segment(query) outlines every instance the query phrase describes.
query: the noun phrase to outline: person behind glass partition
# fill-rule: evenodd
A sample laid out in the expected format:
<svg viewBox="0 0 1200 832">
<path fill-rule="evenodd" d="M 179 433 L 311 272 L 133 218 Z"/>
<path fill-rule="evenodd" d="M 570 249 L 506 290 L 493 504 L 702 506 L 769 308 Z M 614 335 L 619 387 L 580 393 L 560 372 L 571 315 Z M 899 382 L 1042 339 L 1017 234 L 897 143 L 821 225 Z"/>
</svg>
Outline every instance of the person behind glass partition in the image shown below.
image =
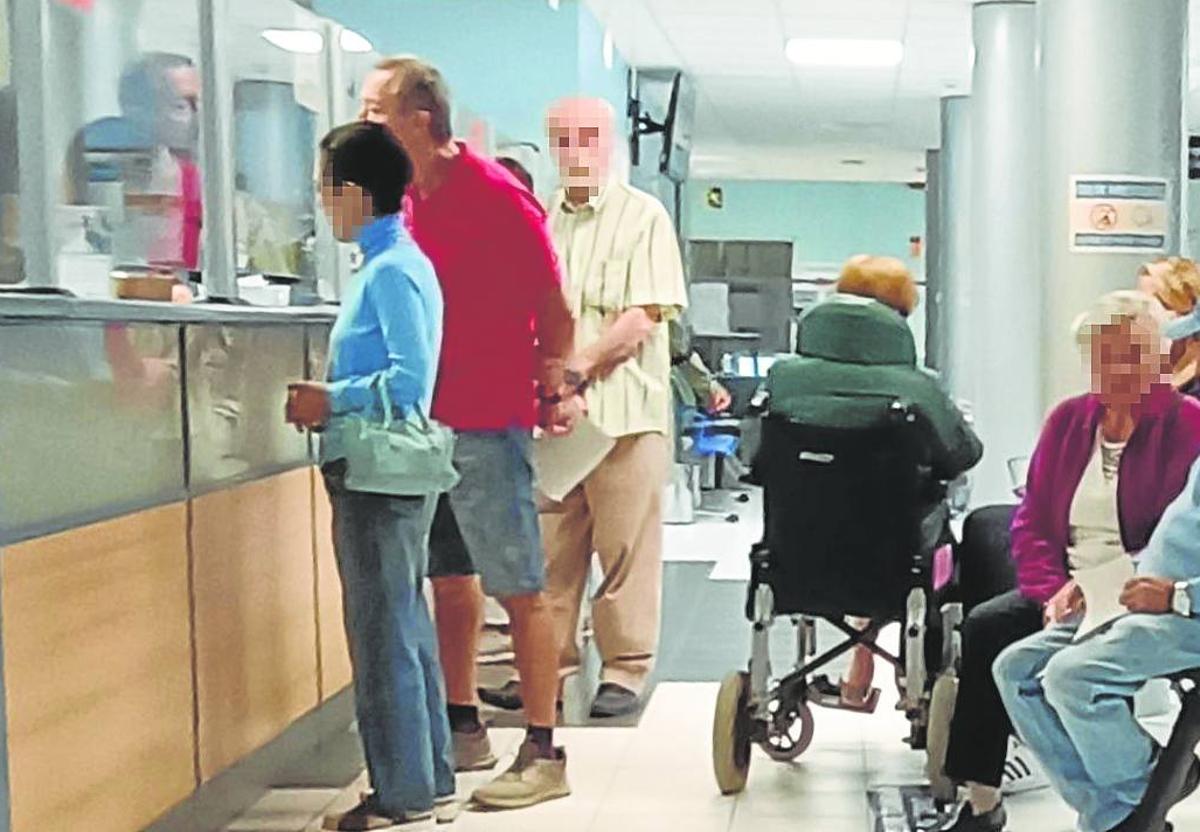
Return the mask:
<svg viewBox="0 0 1200 832">
<path fill-rule="evenodd" d="M 196 159 L 199 133 L 198 105 L 201 84 L 196 66 L 189 57 L 170 53 L 154 52 L 142 55 L 122 72 L 118 92 L 121 115 L 101 118 L 83 127 L 74 139 L 69 155 L 64 200 L 69 205 L 101 205 L 117 201 L 106 206 L 125 217 L 113 230 L 112 253 L 117 262 L 139 262 L 193 269 L 198 268 L 202 214 L 201 175 Z M 88 241 L 94 249 L 104 250 L 104 228 L 89 227 Z M 111 195 L 110 186 L 118 187 L 120 196 Z"/>
<path fill-rule="evenodd" d="M 354 677 L 356 712 L 373 792 L 347 813 L 326 819 L 324 828 L 334 830 L 392 830 L 429 827 L 436 810 L 440 820 L 449 820 L 456 788 L 450 730 L 435 631 L 422 589 L 428 566 L 428 542 L 436 496 L 396 496 L 356 491 L 338 423 L 350 416 L 377 420 L 389 409 L 430 412 L 442 338 L 443 299 L 433 266 L 413 241 L 400 217 L 404 194 L 412 178 L 413 165 L 403 150 L 383 126 L 360 122 L 336 128 L 321 141 L 321 201 L 340 242 L 358 241 L 365 263 L 349 285 L 330 337 L 328 382 L 299 382 L 289 385 L 287 420 L 300 428 L 322 429 L 321 463 L 333 511 L 334 547 L 343 590 L 346 628 Z"/>
</svg>

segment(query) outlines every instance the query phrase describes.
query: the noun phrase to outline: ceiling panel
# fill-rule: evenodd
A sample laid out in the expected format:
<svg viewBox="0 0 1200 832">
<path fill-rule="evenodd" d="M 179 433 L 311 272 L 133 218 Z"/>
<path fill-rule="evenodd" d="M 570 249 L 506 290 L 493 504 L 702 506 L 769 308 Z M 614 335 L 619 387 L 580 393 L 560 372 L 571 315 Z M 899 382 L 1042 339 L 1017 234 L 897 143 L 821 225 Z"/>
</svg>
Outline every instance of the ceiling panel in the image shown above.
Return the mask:
<svg viewBox="0 0 1200 832">
<path fill-rule="evenodd" d="M 695 75 L 699 95 L 692 174 L 751 178 L 884 179 L 907 182 L 917 176 L 927 148 L 938 141 L 938 101 L 943 94 L 970 91 L 971 0 L 586 0 L 612 34 L 623 54 L 635 66 L 677 66 Z M 899 67 L 867 70 L 800 68 L 787 61 L 783 49 L 789 37 L 838 37 L 902 39 L 906 57 Z M 843 165 L 848 160 L 861 160 L 861 165 Z"/>
</svg>

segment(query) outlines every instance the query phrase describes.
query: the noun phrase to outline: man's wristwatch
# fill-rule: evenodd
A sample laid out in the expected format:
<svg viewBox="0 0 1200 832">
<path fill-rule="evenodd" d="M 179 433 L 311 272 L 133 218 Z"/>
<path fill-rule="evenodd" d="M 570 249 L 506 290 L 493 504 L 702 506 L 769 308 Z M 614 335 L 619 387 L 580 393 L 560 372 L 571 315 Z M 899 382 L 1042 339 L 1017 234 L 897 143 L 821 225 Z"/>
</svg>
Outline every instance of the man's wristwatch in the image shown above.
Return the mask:
<svg viewBox="0 0 1200 832">
<path fill-rule="evenodd" d="M 1192 598 L 1190 592 L 1190 585 L 1186 582 L 1179 582 L 1175 584 L 1172 600 L 1172 612 L 1182 617 L 1189 618 L 1193 618 L 1193 607 Z"/>
<path fill-rule="evenodd" d="M 585 392 L 588 386 L 589 382 L 586 376 L 582 373 L 573 369 L 566 369 L 564 372 L 564 381 L 567 386 L 574 389 L 576 394 L 581 394 Z"/>
</svg>

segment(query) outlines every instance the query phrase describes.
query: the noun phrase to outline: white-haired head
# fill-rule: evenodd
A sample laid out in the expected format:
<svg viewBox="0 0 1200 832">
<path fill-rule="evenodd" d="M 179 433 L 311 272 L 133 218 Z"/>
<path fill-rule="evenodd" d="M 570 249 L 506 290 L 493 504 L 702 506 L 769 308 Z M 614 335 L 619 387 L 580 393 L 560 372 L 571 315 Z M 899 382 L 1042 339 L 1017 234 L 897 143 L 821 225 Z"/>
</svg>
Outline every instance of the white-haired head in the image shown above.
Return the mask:
<svg viewBox="0 0 1200 832">
<path fill-rule="evenodd" d="M 1164 383 L 1169 360 L 1170 342 L 1163 333 L 1166 316 L 1162 306 L 1151 296 L 1141 291 L 1124 290 L 1108 293 L 1100 298 L 1090 310 L 1075 320 L 1074 334 L 1090 370 L 1093 390 L 1110 406 L 1137 407 L 1156 384 Z"/>
<path fill-rule="evenodd" d="M 546 120 L 550 151 L 558 166 L 562 183 L 571 197 L 577 201 L 584 201 L 597 195 L 610 179 L 614 160 L 616 115 L 611 103 L 599 98 L 576 97 L 559 100 L 548 110 Z"/>
</svg>

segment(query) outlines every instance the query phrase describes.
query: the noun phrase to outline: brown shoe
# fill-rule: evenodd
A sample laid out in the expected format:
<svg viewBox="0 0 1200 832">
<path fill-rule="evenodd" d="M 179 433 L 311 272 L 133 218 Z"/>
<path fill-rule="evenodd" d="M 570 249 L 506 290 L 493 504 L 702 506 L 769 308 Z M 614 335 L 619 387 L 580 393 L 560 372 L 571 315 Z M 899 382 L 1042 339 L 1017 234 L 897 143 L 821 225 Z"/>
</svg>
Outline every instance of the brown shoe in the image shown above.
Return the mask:
<svg viewBox="0 0 1200 832">
<path fill-rule="evenodd" d="M 561 749 L 556 749 L 556 759 L 538 758 L 536 745 L 527 739 L 521 746 L 516 760 L 508 771 L 489 784 L 478 789 L 473 796 L 474 803 L 482 809 L 503 810 L 526 808 L 544 802 L 569 796 L 571 792 L 566 776 L 566 753 Z"/>
</svg>

